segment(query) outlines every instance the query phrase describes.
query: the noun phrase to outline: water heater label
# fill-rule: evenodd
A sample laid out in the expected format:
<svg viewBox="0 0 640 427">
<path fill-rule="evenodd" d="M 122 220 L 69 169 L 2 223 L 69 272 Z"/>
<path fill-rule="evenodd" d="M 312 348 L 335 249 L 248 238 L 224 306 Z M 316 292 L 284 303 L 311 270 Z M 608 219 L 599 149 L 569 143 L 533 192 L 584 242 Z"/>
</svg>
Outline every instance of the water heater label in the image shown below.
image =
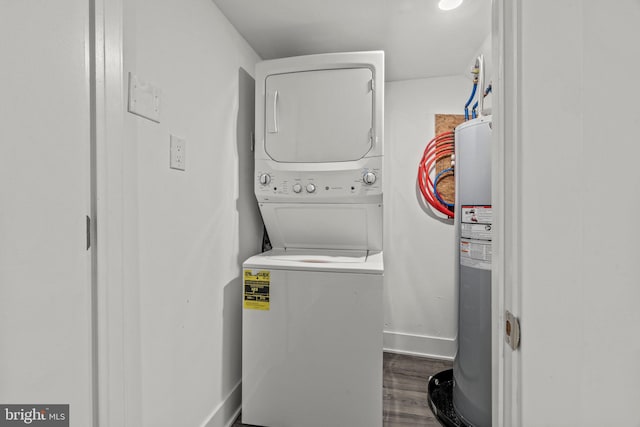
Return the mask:
<svg viewBox="0 0 640 427">
<path fill-rule="evenodd" d="M 243 306 L 245 309 L 266 310 L 270 310 L 270 272 L 265 270 L 261 270 L 254 274 L 252 270 L 244 270 L 244 299 Z"/>
<path fill-rule="evenodd" d="M 471 239 L 491 241 L 492 239 L 491 232 L 492 224 L 477 224 L 461 223 L 461 237 Z"/>
<path fill-rule="evenodd" d="M 477 206 L 475 205 L 463 205 L 461 208 L 461 224 L 485 224 L 492 225 L 492 206 L 488 205 Z"/>
<path fill-rule="evenodd" d="M 491 265 L 492 247 L 490 241 L 474 241 L 462 238 L 460 241 L 460 264 L 464 266 L 486 270 L 491 270 Z"/>
<path fill-rule="evenodd" d="M 492 236 L 492 205 L 461 205 L 460 242 L 460 264 L 469 267 L 487 270 L 491 270 L 491 258 L 492 248 L 491 244 Z"/>
</svg>

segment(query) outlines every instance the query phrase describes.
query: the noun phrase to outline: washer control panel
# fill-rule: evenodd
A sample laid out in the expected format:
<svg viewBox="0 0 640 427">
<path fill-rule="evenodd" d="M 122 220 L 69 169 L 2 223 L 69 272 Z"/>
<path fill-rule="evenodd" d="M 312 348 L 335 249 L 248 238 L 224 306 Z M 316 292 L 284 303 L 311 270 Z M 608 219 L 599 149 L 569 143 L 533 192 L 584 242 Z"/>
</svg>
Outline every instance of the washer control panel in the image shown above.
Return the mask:
<svg viewBox="0 0 640 427">
<path fill-rule="evenodd" d="M 345 200 L 355 201 L 359 198 L 368 198 L 382 194 L 382 176 L 380 168 L 362 168 L 357 170 L 335 171 L 300 171 L 256 170 L 256 181 L 255 190 L 257 198 L 261 201 L 306 202 L 329 202 Z"/>
</svg>

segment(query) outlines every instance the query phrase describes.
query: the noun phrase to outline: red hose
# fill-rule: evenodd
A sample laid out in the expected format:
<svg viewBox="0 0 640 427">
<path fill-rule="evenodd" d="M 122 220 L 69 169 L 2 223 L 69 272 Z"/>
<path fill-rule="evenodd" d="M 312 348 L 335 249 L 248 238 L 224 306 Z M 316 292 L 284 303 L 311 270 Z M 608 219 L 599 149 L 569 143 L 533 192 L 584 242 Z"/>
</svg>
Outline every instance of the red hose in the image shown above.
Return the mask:
<svg viewBox="0 0 640 427">
<path fill-rule="evenodd" d="M 435 209 L 441 213 L 450 217 L 454 217 L 454 211 L 439 201 L 434 195 L 434 184 L 430 176 L 430 171 L 434 168 L 437 161 L 443 158 L 451 156 L 454 152 L 454 131 L 448 131 L 440 134 L 433 138 L 426 146 L 418 168 L 418 183 L 422 194 L 426 202 Z"/>
</svg>

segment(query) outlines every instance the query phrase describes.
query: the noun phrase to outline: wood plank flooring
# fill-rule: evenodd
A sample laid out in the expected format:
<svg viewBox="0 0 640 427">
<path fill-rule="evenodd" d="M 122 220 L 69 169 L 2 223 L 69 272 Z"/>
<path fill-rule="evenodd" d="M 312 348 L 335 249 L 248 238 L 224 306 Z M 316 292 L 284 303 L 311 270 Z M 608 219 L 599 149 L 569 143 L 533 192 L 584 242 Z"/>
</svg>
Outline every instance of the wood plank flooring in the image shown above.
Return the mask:
<svg viewBox="0 0 640 427">
<path fill-rule="evenodd" d="M 383 427 L 441 427 L 428 407 L 427 400 L 427 382 L 430 376 L 438 372 L 451 368 L 451 362 L 420 357 L 388 353 L 384 353 L 383 362 Z M 248 425 L 242 424 L 239 417 L 232 427 L 248 427 Z"/>
<path fill-rule="evenodd" d="M 422 426 L 433 427 L 440 426 L 428 406 L 427 399 L 427 383 L 430 376 L 452 367 L 452 362 L 389 353 L 385 353 L 383 361 L 383 425 L 387 427 Z"/>
</svg>

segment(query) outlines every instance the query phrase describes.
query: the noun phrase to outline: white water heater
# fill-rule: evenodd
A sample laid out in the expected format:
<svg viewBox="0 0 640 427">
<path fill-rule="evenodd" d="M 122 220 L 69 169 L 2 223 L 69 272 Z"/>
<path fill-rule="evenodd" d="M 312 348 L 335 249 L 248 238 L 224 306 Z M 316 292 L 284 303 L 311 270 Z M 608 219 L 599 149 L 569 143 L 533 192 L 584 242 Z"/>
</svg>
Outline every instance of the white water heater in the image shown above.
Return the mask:
<svg viewBox="0 0 640 427">
<path fill-rule="evenodd" d="M 453 375 L 453 403 L 457 416 L 471 427 L 491 427 L 491 275 L 492 236 L 491 159 L 491 116 L 482 116 L 457 126 L 455 133 L 456 180 L 455 221 L 456 238 L 458 244 L 456 278 L 459 291 L 458 350 L 454 360 Z"/>
</svg>

